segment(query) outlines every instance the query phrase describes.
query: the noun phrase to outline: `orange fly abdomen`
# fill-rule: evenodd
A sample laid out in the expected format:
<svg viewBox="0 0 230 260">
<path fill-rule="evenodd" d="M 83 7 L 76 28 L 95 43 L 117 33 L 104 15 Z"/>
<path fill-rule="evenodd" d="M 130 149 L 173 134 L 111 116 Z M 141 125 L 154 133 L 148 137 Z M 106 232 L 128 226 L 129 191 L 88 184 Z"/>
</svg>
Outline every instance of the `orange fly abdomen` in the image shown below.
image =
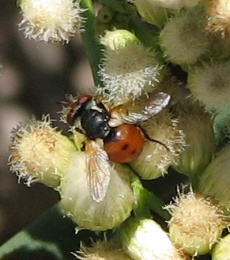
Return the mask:
<svg viewBox="0 0 230 260">
<path fill-rule="evenodd" d="M 143 149 L 144 141 L 142 133 L 140 129 L 134 125 L 128 124 L 123 124 L 119 126 L 112 129 L 110 134 L 109 135 L 109 136 L 104 139 L 104 149 L 107 153 L 110 160 L 114 162 L 121 163 L 127 163 L 137 158 L 142 151 Z"/>
</svg>

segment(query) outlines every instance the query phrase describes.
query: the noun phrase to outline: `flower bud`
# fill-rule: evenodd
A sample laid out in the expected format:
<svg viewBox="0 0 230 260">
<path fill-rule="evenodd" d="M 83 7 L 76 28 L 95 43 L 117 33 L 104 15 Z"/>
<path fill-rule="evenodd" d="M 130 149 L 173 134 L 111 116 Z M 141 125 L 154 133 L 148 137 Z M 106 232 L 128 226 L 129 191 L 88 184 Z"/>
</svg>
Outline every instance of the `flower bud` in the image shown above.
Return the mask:
<svg viewBox="0 0 230 260">
<path fill-rule="evenodd" d="M 167 172 L 168 167 L 173 164 L 176 164 L 184 148 L 185 144 L 183 131 L 179 128 L 177 120 L 173 119 L 171 115 L 168 110 L 164 110 L 157 115 L 140 125 L 151 139 L 152 137 L 153 140 L 148 139 L 148 136 L 146 139 L 143 150 L 137 159 L 130 163 L 131 167 L 136 171 L 141 178 L 146 179 L 154 179 L 159 177 L 163 175 Z"/>
<path fill-rule="evenodd" d="M 170 237 L 173 242 L 177 247 L 182 249 L 186 253 L 193 255 L 201 255 L 206 254 L 210 251 L 212 247 L 218 240 L 221 236 L 223 229 L 227 226 L 227 222 L 220 207 L 210 198 L 208 198 L 200 194 L 191 191 L 187 194 L 179 194 L 179 197 L 176 198 L 174 204 L 169 204 L 166 208 L 172 216 L 169 222 L 169 229 Z"/>
<path fill-rule="evenodd" d="M 76 32 L 80 30 L 82 19 L 80 15 L 83 11 L 80 7 L 78 1 L 68 0 L 20 0 L 19 3 L 23 15 L 23 19 L 19 26 L 24 30 L 25 37 L 31 38 L 35 40 L 48 42 L 49 41 L 53 42 L 57 41 L 68 42 L 70 37 L 74 36 Z"/>
<path fill-rule="evenodd" d="M 229 173 L 230 163 L 229 159 L 230 157 L 230 145 L 227 145 L 226 147 L 221 150 L 211 162 L 200 177 L 199 190 L 201 192 L 209 196 L 213 196 L 220 206 L 221 206 L 225 209 L 225 213 L 229 215 L 230 213 L 230 172 Z"/>
<path fill-rule="evenodd" d="M 101 65 L 100 64 L 99 74 L 104 85 L 102 89 L 98 89 L 104 93 L 109 93 L 109 99 L 116 103 L 123 103 L 131 99 L 135 99 L 144 93 L 151 91 L 161 78 L 161 69 L 162 67 L 157 60 L 155 54 L 152 50 L 145 48 L 133 34 L 126 30 L 117 30 L 115 31 L 110 31 L 106 32 L 105 36 L 101 38 L 101 44 L 105 47 L 104 54 L 104 58 Z"/>
<path fill-rule="evenodd" d="M 167 10 L 162 7 L 157 5 L 154 1 L 144 0 L 135 0 L 134 3 L 135 6 L 137 10 L 140 15 L 144 20 L 145 21 L 151 24 L 155 25 L 159 27 L 162 27 L 165 23 L 167 19 Z"/>
<path fill-rule="evenodd" d="M 178 161 L 178 164 L 174 166 L 177 171 L 190 176 L 200 175 L 206 167 L 211 160 L 215 151 L 216 145 L 215 137 L 213 129 L 213 121 L 210 114 L 204 110 L 203 106 L 200 105 L 199 102 L 191 102 L 188 98 L 185 102 L 181 103 L 176 106 L 176 111 L 178 118 L 179 122 L 179 126 L 183 131 L 185 135 L 186 146 Z"/>
<path fill-rule="evenodd" d="M 130 178 L 129 180 L 130 169 L 126 166 L 118 164 L 111 165 L 111 177 L 107 193 L 103 200 L 99 202 L 95 201 L 91 196 L 87 182 L 87 173 L 86 156 L 84 152 L 75 152 L 72 157 L 69 169 L 63 178 L 60 187 L 61 203 L 66 215 L 71 217 L 72 220 L 77 223 L 79 227 L 96 231 L 101 231 L 114 228 L 121 224 L 130 214 L 133 207 L 134 197 L 131 189 Z"/>
<path fill-rule="evenodd" d="M 188 76 L 188 87 L 191 91 L 195 99 L 196 99 L 202 102 L 206 109 L 206 110 L 210 111 L 213 109 L 220 111 L 224 109 L 230 102 L 230 61 L 222 62 L 224 61 L 216 63 L 204 63 L 195 67 L 189 71 Z"/>
<path fill-rule="evenodd" d="M 33 119 L 28 122 L 22 123 L 12 131 L 9 162 L 10 169 L 18 175 L 19 179 L 24 179 L 29 187 L 32 182 L 40 182 L 51 187 L 56 187 L 60 184 L 60 179 L 65 173 L 69 165 L 69 159 L 72 152 L 76 150 L 72 142 L 51 126 L 51 122 L 49 116 L 44 116 L 42 121 L 37 121 Z"/>
<path fill-rule="evenodd" d="M 106 241 L 98 241 L 94 243 L 91 247 L 89 247 L 82 245 L 80 250 L 76 255 L 77 259 L 84 260 L 132 260 L 123 250 L 122 248 L 121 248 L 113 242 L 104 240 Z"/>
<path fill-rule="evenodd" d="M 229 234 L 223 238 L 217 243 L 212 251 L 212 260 L 228 260 L 230 255 L 230 234 Z"/>
<path fill-rule="evenodd" d="M 101 37 L 100 41 L 101 43 L 108 52 L 115 52 L 127 47 L 128 46 L 132 44 L 138 44 L 140 43 L 137 37 L 132 33 L 127 30 L 125 30 L 119 29 L 121 30 L 107 31 L 104 37 Z"/>
<path fill-rule="evenodd" d="M 164 232 L 162 228 L 154 221 L 150 219 L 135 219 L 131 218 L 121 226 L 119 231 L 120 239 L 124 249 L 127 253 L 132 259 L 139 260 L 144 260 L 142 259 L 149 260 L 155 259 L 162 260 L 172 260 L 176 259 L 178 260 L 187 259 L 187 257 L 183 256 L 174 246 L 170 240 L 166 232 Z"/>
<path fill-rule="evenodd" d="M 209 45 L 209 41 L 207 36 L 203 30 L 203 16 L 200 12 L 196 11 L 184 11 L 179 14 L 169 19 L 162 30 L 160 34 L 160 44 L 162 48 L 167 59 L 174 63 L 182 65 L 186 65 L 195 63 L 200 57 L 203 54 L 208 50 Z"/>
</svg>

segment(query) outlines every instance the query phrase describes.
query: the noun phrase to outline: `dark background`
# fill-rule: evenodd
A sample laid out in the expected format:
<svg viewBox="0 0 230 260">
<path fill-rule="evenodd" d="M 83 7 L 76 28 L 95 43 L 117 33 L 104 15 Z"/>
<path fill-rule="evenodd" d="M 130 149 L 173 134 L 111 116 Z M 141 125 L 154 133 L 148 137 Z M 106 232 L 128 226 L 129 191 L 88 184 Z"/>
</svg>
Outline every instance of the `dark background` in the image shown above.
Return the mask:
<svg viewBox="0 0 230 260">
<path fill-rule="evenodd" d="M 76 94 L 78 91 L 85 92 L 93 86 L 93 82 L 89 66 L 85 57 L 85 51 L 79 35 L 72 40 L 68 45 L 58 44 L 59 43 L 48 44 L 26 39 L 24 38 L 23 31 L 19 30 L 18 25 L 22 19 L 19 8 L 14 0 L 0 0 L 0 63 L 3 67 L 0 70 L 0 245 L 20 230 L 29 224 L 43 212 L 57 202 L 59 198 L 57 192 L 40 184 L 34 184 L 31 188 L 27 187 L 22 183 L 18 184 L 18 179 L 14 173 L 10 172 L 7 163 L 9 153 L 10 133 L 12 128 L 17 126 L 21 122 L 26 120 L 34 114 L 38 120 L 44 114 L 50 114 L 51 118 L 58 119 L 59 116 L 57 112 L 61 110 L 61 106 L 57 104 L 58 101 L 65 100 L 65 92 Z M 64 123 L 54 122 L 61 129 L 65 128 Z"/>
</svg>

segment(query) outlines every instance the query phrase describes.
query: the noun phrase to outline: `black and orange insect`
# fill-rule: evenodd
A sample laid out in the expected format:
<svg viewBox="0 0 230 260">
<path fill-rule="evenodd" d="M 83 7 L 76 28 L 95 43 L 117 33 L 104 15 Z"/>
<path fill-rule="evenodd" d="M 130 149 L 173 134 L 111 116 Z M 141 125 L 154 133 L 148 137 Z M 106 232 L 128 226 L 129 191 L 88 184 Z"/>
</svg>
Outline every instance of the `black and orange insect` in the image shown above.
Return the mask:
<svg viewBox="0 0 230 260">
<path fill-rule="evenodd" d="M 85 147 L 87 167 L 87 181 L 90 193 L 93 199 L 98 202 L 102 201 L 107 192 L 110 180 L 110 161 L 118 163 L 127 163 L 137 158 L 142 151 L 146 134 L 139 124 L 147 120 L 160 112 L 163 108 L 167 106 L 170 100 L 170 95 L 163 92 L 158 92 L 142 96 L 133 101 L 127 102 L 121 105 L 109 107 L 103 100 L 101 96 L 82 95 L 72 101 L 68 106 L 69 109 L 66 118 L 67 123 L 78 131 L 86 136 Z M 155 141 L 154 139 L 149 139 Z"/>
</svg>

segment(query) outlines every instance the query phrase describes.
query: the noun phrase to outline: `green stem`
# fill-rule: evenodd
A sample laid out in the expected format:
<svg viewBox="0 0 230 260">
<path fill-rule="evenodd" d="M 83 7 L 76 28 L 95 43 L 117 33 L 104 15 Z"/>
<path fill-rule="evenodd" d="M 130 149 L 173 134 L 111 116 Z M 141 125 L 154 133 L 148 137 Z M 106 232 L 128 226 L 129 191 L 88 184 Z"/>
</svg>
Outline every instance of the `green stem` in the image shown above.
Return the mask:
<svg viewBox="0 0 230 260">
<path fill-rule="evenodd" d="M 93 5 L 91 0 L 83 0 L 80 2 L 81 8 L 82 8 L 86 10 L 83 14 L 84 20 L 84 26 L 85 30 L 82 33 L 82 39 L 83 39 L 87 55 L 91 68 L 94 80 L 95 86 L 100 85 L 100 80 L 97 72 L 98 72 L 99 65 L 101 58 L 101 50 L 100 45 L 97 39 L 96 40 L 95 25 L 95 17 Z"/>
<path fill-rule="evenodd" d="M 132 178 L 132 186 L 135 197 L 135 205 L 134 210 L 136 218 L 137 217 L 150 217 L 151 215 L 150 209 L 156 213 L 164 219 L 169 221 L 170 217 L 169 213 L 165 210 L 163 208 L 165 205 L 165 203 L 155 195 L 151 192 L 144 188 L 141 182 L 137 176 L 133 175 Z"/>
<path fill-rule="evenodd" d="M 160 216 L 165 220 L 169 220 L 170 219 L 170 215 L 167 211 L 163 209 L 165 205 L 165 203 L 161 200 L 154 194 L 153 193 L 146 190 L 145 199 L 146 197 L 146 202 L 150 209 L 157 213 Z"/>
</svg>

